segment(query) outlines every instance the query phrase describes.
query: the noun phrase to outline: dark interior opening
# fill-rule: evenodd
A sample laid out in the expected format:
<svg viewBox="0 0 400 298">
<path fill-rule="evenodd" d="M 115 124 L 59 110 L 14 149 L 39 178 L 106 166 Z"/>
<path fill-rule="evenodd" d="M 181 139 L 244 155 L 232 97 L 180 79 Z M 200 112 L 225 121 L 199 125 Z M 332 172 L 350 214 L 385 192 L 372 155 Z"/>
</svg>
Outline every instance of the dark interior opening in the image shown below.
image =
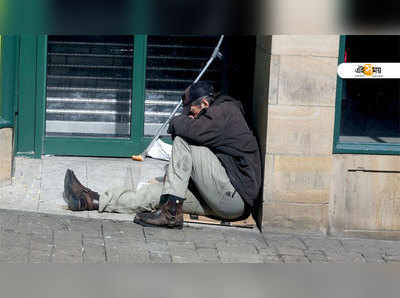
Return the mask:
<svg viewBox="0 0 400 298">
<path fill-rule="evenodd" d="M 149 35 L 147 41 L 146 84 L 145 109 L 145 120 L 144 133 L 148 136 L 154 135 L 160 126 L 167 120 L 170 113 L 178 103 L 184 90 L 192 83 L 206 64 L 219 40 L 220 36 L 198 36 L 164 35 L 159 36 Z M 215 59 L 201 79 L 212 83 L 216 92 L 230 95 L 242 102 L 248 123 L 251 117 L 255 51 L 255 36 L 225 36 L 220 51 L 223 55 L 222 59 Z M 162 135 L 167 134 L 166 128 Z"/>
<path fill-rule="evenodd" d="M 400 80 L 396 79 L 345 79 L 343 86 L 343 90 L 341 118 L 340 141 L 352 143 L 398 143 L 400 140 L 400 102 L 399 98 L 400 94 Z M 357 63 L 391 63 L 400 62 L 400 37 L 396 36 L 346 36 L 346 62 Z"/>
</svg>

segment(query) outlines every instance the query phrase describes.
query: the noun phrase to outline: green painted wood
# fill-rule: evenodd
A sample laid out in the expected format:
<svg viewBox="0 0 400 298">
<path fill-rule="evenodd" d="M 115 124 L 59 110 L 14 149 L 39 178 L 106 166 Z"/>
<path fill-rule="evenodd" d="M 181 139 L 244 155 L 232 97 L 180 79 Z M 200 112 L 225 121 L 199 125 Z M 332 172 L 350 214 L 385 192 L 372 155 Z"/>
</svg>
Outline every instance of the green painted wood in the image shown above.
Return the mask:
<svg viewBox="0 0 400 298">
<path fill-rule="evenodd" d="M 147 137 L 139 139 L 134 138 L 131 140 L 123 142 L 117 139 L 97 138 L 90 139 L 88 138 L 73 138 L 49 137 L 46 140 L 46 154 L 55 155 L 84 156 L 102 156 L 125 157 L 129 157 L 133 155 L 137 155 L 143 152 L 145 148 L 149 145 L 152 139 L 151 137 Z M 172 141 L 170 137 L 163 137 L 162 140 L 167 143 L 172 144 Z M 27 156 L 27 154 L 22 154 L 23 156 Z"/>
<path fill-rule="evenodd" d="M 337 146 L 336 146 L 339 142 L 340 130 L 341 118 L 342 104 L 341 106 L 343 94 L 343 79 L 341 79 L 337 74 L 337 89 L 336 93 L 335 112 L 334 131 L 333 150 L 333 154 L 338 153 L 340 152 L 336 152 Z M 346 36 L 342 35 L 341 37 L 340 35 L 339 52 L 338 65 L 344 62 L 345 52 L 345 48 Z"/>
<path fill-rule="evenodd" d="M 16 57 L 15 74 L 15 94 L 13 106 L 14 126 L 14 136 L 13 140 L 14 144 L 13 145 L 14 154 L 15 156 L 18 151 L 18 128 L 19 130 L 18 121 L 18 109 L 19 105 L 18 88 L 19 73 L 20 51 L 20 41 L 21 39 L 20 35 L 16 36 L 16 49 L 15 53 Z"/>
<path fill-rule="evenodd" d="M 102 156 L 125 157 L 129 157 L 132 155 L 140 153 L 142 149 L 140 140 L 135 139 L 122 141 L 114 138 L 107 139 L 93 138 L 94 139 L 86 138 L 75 138 L 49 137 L 45 139 L 45 154 L 56 155 L 85 156 Z"/>
<path fill-rule="evenodd" d="M 33 152 L 14 152 L 14 155 L 18 157 L 36 158 L 35 153 Z"/>
<path fill-rule="evenodd" d="M 0 128 L 9 127 L 14 127 L 14 103 L 16 100 L 16 83 L 17 79 L 16 76 L 17 72 L 18 52 L 18 37 L 16 36 L 5 35 L 1 37 L 1 54 L 0 61 L 1 65 L 0 80 Z"/>
<path fill-rule="evenodd" d="M 0 115 L 0 129 L 3 128 L 13 127 L 13 122 L 8 120 L 6 120 L 2 117 Z"/>
<path fill-rule="evenodd" d="M 35 158 L 40 158 L 43 152 L 45 129 L 45 117 L 46 85 L 47 56 L 47 35 L 39 35 L 37 42 L 37 54 L 36 93 L 36 106 L 35 137 Z"/>
<path fill-rule="evenodd" d="M 380 155 L 400 155 L 400 144 L 388 144 L 360 143 L 338 143 L 335 147 L 335 153 L 340 154 L 359 154 Z"/>
<path fill-rule="evenodd" d="M 18 77 L 19 87 L 17 123 L 18 121 L 17 140 L 17 152 L 24 153 L 31 153 L 35 151 L 35 136 L 36 130 L 35 126 L 36 108 L 36 84 L 37 40 L 37 36 L 33 35 L 22 35 L 20 39 L 20 51 Z"/>
<path fill-rule="evenodd" d="M 144 126 L 144 120 L 145 98 L 145 87 L 146 69 L 147 35 L 135 35 L 134 46 L 133 78 L 132 95 L 132 113 L 131 132 L 131 136 L 141 141 L 139 142 L 143 144 Z"/>
</svg>

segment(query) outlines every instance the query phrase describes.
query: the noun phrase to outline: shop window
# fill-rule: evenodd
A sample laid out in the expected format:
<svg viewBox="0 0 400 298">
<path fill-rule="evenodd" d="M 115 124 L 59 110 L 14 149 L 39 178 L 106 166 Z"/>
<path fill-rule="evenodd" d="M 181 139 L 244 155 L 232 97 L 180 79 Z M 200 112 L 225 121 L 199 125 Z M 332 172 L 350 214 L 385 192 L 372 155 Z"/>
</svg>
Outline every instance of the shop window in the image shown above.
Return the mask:
<svg viewBox="0 0 400 298">
<path fill-rule="evenodd" d="M 133 63 L 133 36 L 48 36 L 48 42 L 46 120 L 46 136 L 103 137 L 130 137 Z"/>
<path fill-rule="evenodd" d="M 335 132 L 334 153 L 360 153 L 383 154 L 396 154 L 400 152 L 400 79 L 347 79 L 343 80 L 339 78 L 338 83 L 336 110 Z M 382 62 L 400 62 L 400 37 L 396 36 L 346 36 L 341 39 L 341 53 L 339 62 L 364 63 L 369 62 L 373 63 Z"/>
</svg>

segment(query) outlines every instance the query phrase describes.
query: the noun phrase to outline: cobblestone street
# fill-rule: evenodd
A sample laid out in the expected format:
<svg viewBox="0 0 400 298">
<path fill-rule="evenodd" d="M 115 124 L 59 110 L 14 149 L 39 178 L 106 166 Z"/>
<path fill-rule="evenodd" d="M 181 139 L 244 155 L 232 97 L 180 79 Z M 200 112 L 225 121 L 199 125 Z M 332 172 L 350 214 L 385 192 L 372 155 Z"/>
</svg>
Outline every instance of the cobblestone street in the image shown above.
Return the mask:
<svg viewBox="0 0 400 298">
<path fill-rule="evenodd" d="M 400 242 L 390 241 L 333 238 L 321 236 L 311 236 L 269 233 L 261 234 L 255 230 L 240 229 L 227 227 L 217 227 L 193 225 L 185 226 L 183 230 L 173 230 L 153 228 L 144 228 L 131 222 L 119 222 L 103 219 L 93 219 L 8 210 L 0 210 L 1 235 L 0 240 L 0 261 L 7 263 L 200 263 L 328 263 L 383 263 L 400 262 Z"/>
</svg>

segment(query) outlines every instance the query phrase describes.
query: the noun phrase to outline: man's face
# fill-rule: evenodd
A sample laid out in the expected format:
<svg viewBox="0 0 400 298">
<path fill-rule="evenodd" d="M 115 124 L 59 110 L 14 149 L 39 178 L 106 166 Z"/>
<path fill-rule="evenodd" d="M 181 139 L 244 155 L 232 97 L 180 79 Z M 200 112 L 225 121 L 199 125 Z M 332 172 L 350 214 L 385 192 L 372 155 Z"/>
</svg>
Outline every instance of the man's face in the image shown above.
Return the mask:
<svg viewBox="0 0 400 298">
<path fill-rule="evenodd" d="M 197 116 L 203 108 L 203 106 L 201 105 L 191 105 L 190 110 L 191 113 L 194 117 L 195 119 Z"/>
<path fill-rule="evenodd" d="M 192 115 L 196 118 L 200 112 L 204 109 L 207 109 L 209 106 L 209 104 L 205 97 L 197 101 L 193 102 L 191 106 L 190 107 L 190 111 Z"/>
</svg>

